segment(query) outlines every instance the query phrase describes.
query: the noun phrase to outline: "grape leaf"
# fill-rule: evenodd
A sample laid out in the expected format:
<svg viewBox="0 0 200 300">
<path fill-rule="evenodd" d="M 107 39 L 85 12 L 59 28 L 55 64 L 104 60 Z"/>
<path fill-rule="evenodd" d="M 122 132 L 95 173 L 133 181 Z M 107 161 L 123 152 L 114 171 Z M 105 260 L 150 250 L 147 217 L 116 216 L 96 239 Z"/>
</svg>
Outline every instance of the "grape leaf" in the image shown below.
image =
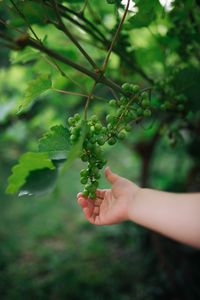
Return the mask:
<svg viewBox="0 0 200 300">
<path fill-rule="evenodd" d="M 70 149 L 71 148 L 70 141 L 70 134 L 68 128 L 66 128 L 61 125 L 57 125 L 52 127 L 51 127 L 49 132 L 46 133 L 39 141 L 39 151 L 42 152 L 48 152 L 51 159 L 66 159 L 67 157 L 67 153 Z"/>
<path fill-rule="evenodd" d="M 58 170 L 56 167 L 54 170 L 46 168 L 44 169 L 31 171 L 26 179 L 26 181 L 24 185 L 20 188 L 19 193 L 19 197 L 24 196 L 39 196 L 52 192 L 55 187 L 56 180 L 58 175 Z"/>
<path fill-rule="evenodd" d="M 140 1 L 136 2 L 139 10 L 138 13 L 137 13 L 129 19 L 129 25 L 128 27 L 132 29 L 133 28 L 138 28 L 145 27 L 149 26 L 152 21 L 156 19 L 156 15 L 159 8 L 161 8 L 161 6 L 158 0 L 152 0 L 150 1 L 146 0 L 142 0 L 144 1 Z"/>
<path fill-rule="evenodd" d="M 27 176 L 28 176 L 31 171 L 36 170 L 45 169 L 43 168 L 55 169 L 55 167 L 49 158 L 48 153 L 41 153 L 43 152 L 37 153 L 32 152 L 28 152 L 24 154 L 23 154 L 19 160 L 19 163 L 12 168 L 12 175 L 9 177 L 8 182 L 8 186 L 6 192 L 9 193 L 15 193 L 25 184 Z"/>
<path fill-rule="evenodd" d="M 52 87 L 52 83 L 49 74 L 43 74 L 39 76 L 34 80 L 30 81 L 26 90 L 25 94 L 25 98 L 21 105 L 19 109 L 19 113 L 20 112 L 28 107 L 28 106 L 35 98 L 39 96 L 46 91 Z"/>
</svg>

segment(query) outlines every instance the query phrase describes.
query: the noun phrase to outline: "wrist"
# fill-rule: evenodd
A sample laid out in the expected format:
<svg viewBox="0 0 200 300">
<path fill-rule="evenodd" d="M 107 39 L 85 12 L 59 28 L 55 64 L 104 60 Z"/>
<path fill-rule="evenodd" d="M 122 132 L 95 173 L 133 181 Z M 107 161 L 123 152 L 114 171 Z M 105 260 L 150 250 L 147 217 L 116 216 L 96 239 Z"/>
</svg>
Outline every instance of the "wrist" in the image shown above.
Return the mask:
<svg viewBox="0 0 200 300">
<path fill-rule="evenodd" d="M 128 220 L 134 222 L 138 223 L 137 220 L 138 220 L 138 216 L 140 209 L 144 204 L 143 203 L 146 197 L 147 191 L 149 189 L 142 188 L 137 186 L 137 189 L 135 189 L 133 194 L 129 202 L 128 209 L 127 214 L 128 212 Z"/>
</svg>

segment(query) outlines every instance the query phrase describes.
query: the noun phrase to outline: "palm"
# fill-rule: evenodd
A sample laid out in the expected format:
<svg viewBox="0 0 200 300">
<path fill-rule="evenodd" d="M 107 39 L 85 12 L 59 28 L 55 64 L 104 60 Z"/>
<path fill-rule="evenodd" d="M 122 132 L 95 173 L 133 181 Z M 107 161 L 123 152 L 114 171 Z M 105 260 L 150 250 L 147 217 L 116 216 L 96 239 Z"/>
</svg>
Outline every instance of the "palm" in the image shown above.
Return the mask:
<svg viewBox="0 0 200 300">
<path fill-rule="evenodd" d="M 127 213 L 127 204 L 129 199 L 133 197 L 136 190 L 136 186 L 128 180 L 112 173 L 115 177 L 112 183 L 112 189 L 104 190 L 97 190 L 97 198 L 94 200 L 85 197 L 81 194 L 78 195 L 78 202 L 81 206 L 85 215 L 89 222 L 93 224 L 100 225 L 105 225 L 119 223 L 127 219 L 128 218 Z"/>
<path fill-rule="evenodd" d="M 121 221 L 122 221 L 120 216 L 122 213 L 122 208 L 118 200 L 114 196 L 112 190 L 98 190 L 97 193 L 97 197 L 95 200 L 87 199 L 82 199 L 82 205 L 86 218 L 92 223 L 97 225 L 101 225 L 117 223 Z"/>
</svg>

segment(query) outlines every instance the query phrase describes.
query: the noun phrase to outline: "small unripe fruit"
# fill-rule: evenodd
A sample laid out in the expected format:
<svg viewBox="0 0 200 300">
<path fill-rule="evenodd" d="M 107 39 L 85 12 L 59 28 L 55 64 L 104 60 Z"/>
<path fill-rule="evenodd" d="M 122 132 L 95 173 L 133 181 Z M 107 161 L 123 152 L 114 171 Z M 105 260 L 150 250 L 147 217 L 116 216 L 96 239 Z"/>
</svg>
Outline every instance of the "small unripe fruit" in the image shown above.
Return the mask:
<svg viewBox="0 0 200 300">
<path fill-rule="evenodd" d="M 81 118 L 79 114 L 77 112 L 74 116 L 74 119 L 77 121 L 79 121 Z"/>
<path fill-rule="evenodd" d="M 122 85 L 122 89 L 126 92 L 127 92 L 127 93 L 132 91 L 131 85 L 129 83 L 125 83 Z"/>
<path fill-rule="evenodd" d="M 116 142 L 116 138 L 112 137 L 108 140 L 108 144 L 110 145 L 114 145 Z"/>
<path fill-rule="evenodd" d="M 143 113 L 144 116 L 147 117 L 151 116 L 151 110 L 147 109 L 145 109 Z"/>
<path fill-rule="evenodd" d="M 68 120 L 68 124 L 71 126 L 75 124 L 75 121 L 73 117 L 69 117 Z"/>
<path fill-rule="evenodd" d="M 118 133 L 118 139 L 123 140 L 127 137 L 126 136 L 125 132 L 122 132 L 122 131 Z"/>
<path fill-rule="evenodd" d="M 115 107 L 117 103 L 118 102 L 114 99 L 113 99 L 109 101 L 109 105 L 113 107 Z"/>
<path fill-rule="evenodd" d="M 135 94 L 139 92 L 140 91 L 140 87 L 137 85 L 135 85 L 131 84 L 131 91 Z"/>
</svg>

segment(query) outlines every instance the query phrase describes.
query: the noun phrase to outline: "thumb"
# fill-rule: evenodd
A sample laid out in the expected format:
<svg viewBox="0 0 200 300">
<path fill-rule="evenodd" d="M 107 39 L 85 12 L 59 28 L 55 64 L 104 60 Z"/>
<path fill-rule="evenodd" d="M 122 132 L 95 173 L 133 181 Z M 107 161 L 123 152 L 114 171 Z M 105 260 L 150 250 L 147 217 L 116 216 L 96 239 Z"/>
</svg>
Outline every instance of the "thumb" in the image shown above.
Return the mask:
<svg viewBox="0 0 200 300">
<path fill-rule="evenodd" d="M 117 175 L 118 174 L 113 173 L 109 167 L 106 167 L 105 171 L 105 175 L 108 181 L 112 184 L 114 184 L 116 181 L 117 180 L 121 177 Z"/>
</svg>

